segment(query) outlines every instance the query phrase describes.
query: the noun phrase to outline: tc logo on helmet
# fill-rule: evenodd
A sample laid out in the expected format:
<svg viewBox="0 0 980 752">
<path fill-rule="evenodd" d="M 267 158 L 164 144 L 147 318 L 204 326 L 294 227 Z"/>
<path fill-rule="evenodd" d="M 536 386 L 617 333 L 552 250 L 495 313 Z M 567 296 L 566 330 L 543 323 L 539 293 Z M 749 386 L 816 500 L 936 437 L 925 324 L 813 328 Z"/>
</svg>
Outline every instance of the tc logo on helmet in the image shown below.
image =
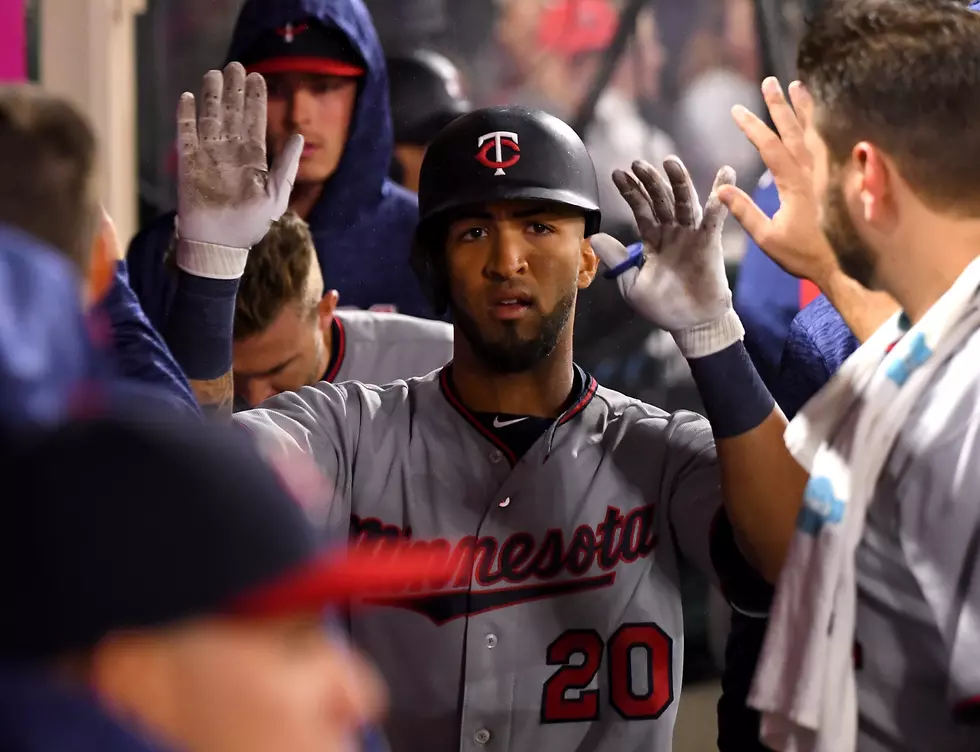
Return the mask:
<svg viewBox="0 0 980 752">
<path fill-rule="evenodd" d="M 478 144 L 479 150 L 475 157 L 480 163 L 489 168 L 495 168 L 495 175 L 505 175 L 504 168 L 509 168 L 518 162 L 520 158 L 520 149 L 518 145 L 518 135 L 513 132 L 506 132 L 498 131 L 485 134 L 478 138 Z M 503 154 L 504 147 L 508 148 L 512 153 L 510 157 L 505 160 Z M 494 150 L 494 156 L 492 160 L 488 155 L 492 146 Z"/>
</svg>

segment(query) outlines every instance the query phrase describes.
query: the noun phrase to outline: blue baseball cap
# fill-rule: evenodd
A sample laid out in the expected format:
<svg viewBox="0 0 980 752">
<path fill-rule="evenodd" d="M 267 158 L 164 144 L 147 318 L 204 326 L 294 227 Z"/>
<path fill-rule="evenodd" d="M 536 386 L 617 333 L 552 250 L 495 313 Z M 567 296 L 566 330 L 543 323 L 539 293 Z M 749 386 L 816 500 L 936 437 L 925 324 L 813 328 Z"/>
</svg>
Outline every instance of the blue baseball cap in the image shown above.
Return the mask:
<svg viewBox="0 0 980 752">
<path fill-rule="evenodd" d="M 155 628 L 207 615 L 246 619 L 318 614 L 331 607 L 344 608 L 360 599 L 390 596 L 437 586 L 454 575 L 450 563 L 406 542 L 348 549 L 346 539 L 326 543 L 310 511 L 325 508 L 327 484 L 310 483 L 303 468 L 268 465 L 252 445 L 250 433 L 242 427 L 208 423 L 147 410 L 140 417 L 111 415 L 67 421 L 52 429 L 0 448 L 0 463 L 5 479 L 4 519 L 0 529 L 0 588 L 4 601 L 0 619 L 0 661 L 30 663 L 94 646 L 108 633 L 124 629 Z"/>
</svg>

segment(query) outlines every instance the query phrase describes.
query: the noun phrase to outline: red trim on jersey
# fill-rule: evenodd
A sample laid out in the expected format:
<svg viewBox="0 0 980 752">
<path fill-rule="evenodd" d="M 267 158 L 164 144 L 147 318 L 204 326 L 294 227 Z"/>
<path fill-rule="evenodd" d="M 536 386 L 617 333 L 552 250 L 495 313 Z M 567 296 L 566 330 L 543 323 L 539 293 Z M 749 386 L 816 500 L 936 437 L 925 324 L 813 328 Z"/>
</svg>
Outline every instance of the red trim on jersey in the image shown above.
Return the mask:
<svg viewBox="0 0 980 752">
<path fill-rule="evenodd" d="M 800 309 L 804 308 L 815 299 L 820 296 L 821 292 L 819 288 L 813 282 L 804 279 L 800 281 L 799 299 L 800 303 L 799 305 Z"/>
<path fill-rule="evenodd" d="M 562 425 L 570 420 L 582 411 L 588 404 L 594 396 L 597 390 L 598 385 L 595 379 L 591 375 L 585 374 L 589 380 L 585 390 L 580 399 L 561 416 L 558 418 L 558 426 Z"/>
<path fill-rule="evenodd" d="M 332 345 L 333 351 L 337 354 L 333 363 L 324 377 L 324 381 L 331 382 L 335 379 L 339 371 L 344 360 L 346 349 L 346 337 L 344 327 L 341 320 L 336 315 L 332 320 L 332 325 L 336 325 L 336 337 Z"/>
<path fill-rule="evenodd" d="M 493 433 L 483 426 L 480 422 L 456 396 L 449 382 L 449 369 L 451 362 L 440 370 L 440 386 L 445 397 L 450 404 L 466 421 L 505 455 L 512 466 L 516 464 L 518 459 L 514 452 Z"/>
</svg>

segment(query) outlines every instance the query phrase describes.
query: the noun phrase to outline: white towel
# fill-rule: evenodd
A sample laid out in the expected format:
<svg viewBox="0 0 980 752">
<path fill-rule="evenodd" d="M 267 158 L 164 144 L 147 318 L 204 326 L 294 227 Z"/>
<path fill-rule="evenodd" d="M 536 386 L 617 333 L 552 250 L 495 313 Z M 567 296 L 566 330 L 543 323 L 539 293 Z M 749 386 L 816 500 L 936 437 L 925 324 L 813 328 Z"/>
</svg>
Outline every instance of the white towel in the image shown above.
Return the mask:
<svg viewBox="0 0 980 752">
<path fill-rule="evenodd" d="M 794 537 L 776 591 L 760 661 L 748 703 L 762 712 L 761 740 L 779 752 L 854 752 L 857 738 L 856 686 L 852 659 L 856 597 L 854 553 L 862 537 L 866 512 L 881 472 L 905 420 L 942 365 L 980 325 L 980 261 L 972 262 L 947 292 L 910 330 L 904 314 L 896 314 L 844 363 L 840 370 L 787 427 L 785 438 L 788 449 L 810 475 Z"/>
</svg>

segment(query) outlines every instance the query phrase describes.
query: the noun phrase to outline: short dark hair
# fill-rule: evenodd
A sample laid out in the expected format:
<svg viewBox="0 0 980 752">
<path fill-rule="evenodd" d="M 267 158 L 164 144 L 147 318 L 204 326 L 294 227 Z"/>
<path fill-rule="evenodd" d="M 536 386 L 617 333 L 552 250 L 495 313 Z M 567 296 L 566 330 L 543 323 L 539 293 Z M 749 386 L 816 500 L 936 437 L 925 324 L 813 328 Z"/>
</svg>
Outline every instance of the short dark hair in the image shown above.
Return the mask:
<svg viewBox="0 0 980 752">
<path fill-rule="evenodd" d="M 268 328 L 287 305 L 294 304 L 314 310 L 317 303 L 310 280 L 313 272 L 319 273 L 314 242 L 307 223 L 295 213 L 288 211 L 277 221 L 273 223 L 265 237 L 250 250 L 245 271 L 238 290 L 234 323 L 234 339 L 239 340 L 258 334 Z"/>
<path fill-rule="evenodd" d="M 980 206 L 980 55 L 980 15 L 951 0 L 830 0 L 809 20 L 799 46 L 797 63 L 800 80 L 812 95 L 816 106 L 814 125 L 827 145 L 833 163 L 843 164 L 856 143 L 866 140 L 877 145 L 895 161 L 905 181 L 935 210 L 975 212 Z"/>
<path fill-rule="evenodd" d="M 0 182 L 0 222 L 14 226 L 49 244 L 66 255 L 83 274 L 87 274 L 100 217 L 94 182 L 97 158 L 97 140 L 88 119 L 73 105 L 64 99 L 46 93 L 35 85 L 0 85 L 0 162 L 7 177 Z"/>
</svg>

